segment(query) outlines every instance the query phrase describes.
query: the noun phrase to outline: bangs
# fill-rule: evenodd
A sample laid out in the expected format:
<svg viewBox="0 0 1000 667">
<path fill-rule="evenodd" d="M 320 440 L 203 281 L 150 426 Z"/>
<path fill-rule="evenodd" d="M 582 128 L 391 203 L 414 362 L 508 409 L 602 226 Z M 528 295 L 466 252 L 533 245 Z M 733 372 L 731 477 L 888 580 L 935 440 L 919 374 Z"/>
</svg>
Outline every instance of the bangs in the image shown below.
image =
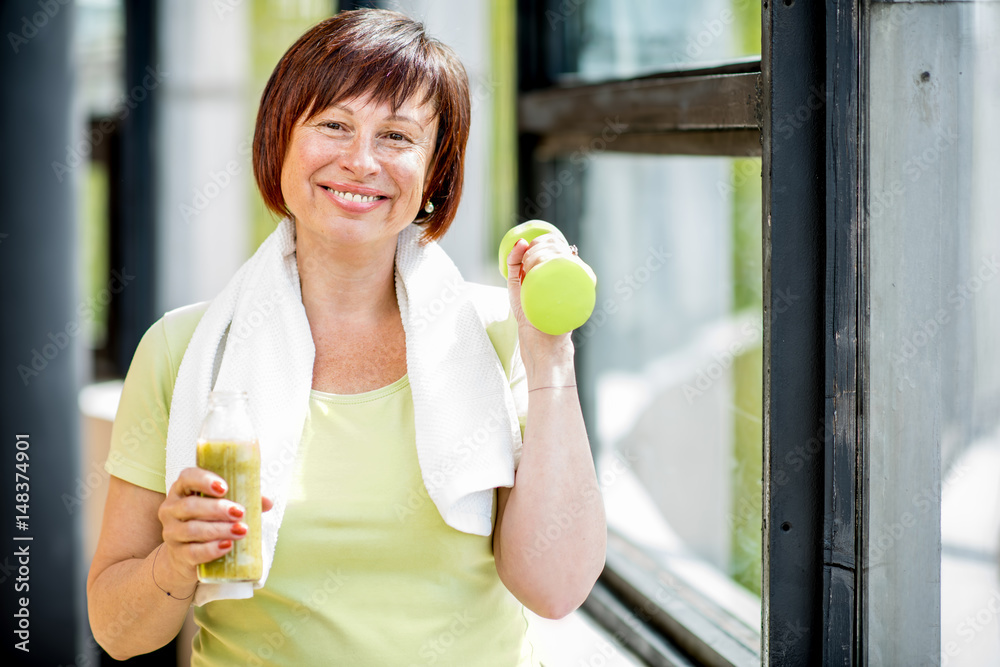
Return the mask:
<svg viewBox="0 0 1000 667">
<path fill-rule="evenodd" d="M 315 55 L 315 61 L 306 63 L 315 78 L 313 82 L 307 82 L 308 90 L 315 93 L 310 99 L 301 98 L 298 102 L 295 116 L 299 117 L 303 114 L 310 118 L 342 100 L 369 96 L 377 104 L 388 104 L 393 112 L 423 90 L 423 96 L 416 101 L 420 105 L 432 103 L 437 107 L 443 89 L 440 46 L 426 39 L 411 21 L 399 21 L 373 28 L 369 25 L 348 25 L 341 35 L 326 41 Z"/>
</svg>

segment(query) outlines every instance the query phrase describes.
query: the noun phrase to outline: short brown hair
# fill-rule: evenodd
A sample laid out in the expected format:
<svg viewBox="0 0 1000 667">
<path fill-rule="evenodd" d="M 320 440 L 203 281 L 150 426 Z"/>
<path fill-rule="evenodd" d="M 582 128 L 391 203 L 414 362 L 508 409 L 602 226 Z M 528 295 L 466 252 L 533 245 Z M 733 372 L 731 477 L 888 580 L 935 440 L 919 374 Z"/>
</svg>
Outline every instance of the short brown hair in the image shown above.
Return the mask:
<svg viewBox="0 0 1000 667">
<path fill-rule="evenodd" d="M 281 191 L 281 169 L 295 122 L 306 113 L 310 117 L 341 100 L 370 95 L 377 104 L 389 103 L 394 112 L 418 91 L 426 91 L 421 102 L 435 105 L 439 122 L 433 161 L 423 201 L 431 200 L 435 211 L 416 220 L 425 225 L 424 240 L 435 240 L 444 235 L 455 216 L 462 193 L 465 151 L 469 133 L 471 106 L 467 74 L 455 53 L 447 46 L 426 35 L 423 25 L 400 13 L 385 10 L 365 9 L 342 12 L 316 25 L 296 41 L 282 57 L 264 89 L 256 123 L 253 146 L 254 175 L 266 206 L 281 217 L 291 215 Z"/>
</svg>

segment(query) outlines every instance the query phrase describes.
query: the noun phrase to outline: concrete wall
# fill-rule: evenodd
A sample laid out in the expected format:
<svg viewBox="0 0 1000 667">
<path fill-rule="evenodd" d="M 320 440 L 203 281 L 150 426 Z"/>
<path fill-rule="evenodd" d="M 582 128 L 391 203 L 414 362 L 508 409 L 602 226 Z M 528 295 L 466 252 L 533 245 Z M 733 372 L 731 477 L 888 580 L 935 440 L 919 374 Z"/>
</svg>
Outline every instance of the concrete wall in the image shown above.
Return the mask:
<svg viewBox="0 0 1000 667">
<path fill-rule="evenodd" d="M 210 299 L 218 294 L 250 253 L 249 189 L 252 185 L 248 144 L 252 131 L 251 118 L 245 111 L 250 68 L 249 2 L 205 2 L 198 0 L 175 0 L 160 3 L 159 53 L 166 75 L 160 95 L 159 126 L 156 138 L 159 225 L 157 243 L 159 275 L 157 313 L 197 301 Z"/>
<path fill-rule="evenodd" d="M 461 204 L 455 220 L 441 243 L 467 280 L 492 284 L 503 284 L 493 262 L 486 262 L 489 216 L 489 141 L 492 118 L 492 101 L 495 88 L 490 69 L 489 10 L 490 3 L 464 0 L 389 0 L 379 5 L 405 14 L 423 22 L 429 34 L 454 49 L 465 66 L 469 79 L 472 102 L 472 121 L 467 151 L 464 190 Z"/>
<path fill-rule="evenodd" d="M 996 389 L 1000 374 L 995 344 L 1000 282 L 992 280 L 1000 247 L 995 211 L 997 152 L 997 36 L 1000 31 L 1000 4 L 959 2 L 879 3 L 872 4 L 870 71 L 870 222 L 871 263 L 870 444 L 869 658 L 872 664 L 934 664 L 941 658 L 941 495 L 943 474 L 981 430 L 996 426 Z"/>
</svg>

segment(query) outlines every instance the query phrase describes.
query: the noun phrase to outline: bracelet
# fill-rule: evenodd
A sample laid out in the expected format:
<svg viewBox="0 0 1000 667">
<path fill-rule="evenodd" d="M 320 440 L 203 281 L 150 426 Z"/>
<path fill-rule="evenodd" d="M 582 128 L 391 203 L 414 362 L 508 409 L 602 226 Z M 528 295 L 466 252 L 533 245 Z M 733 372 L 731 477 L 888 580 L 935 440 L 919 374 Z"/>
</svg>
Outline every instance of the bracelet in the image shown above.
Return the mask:
<svg viewBox="0 0 1000 667">
<path fill-rule="evenodd" d="M 528 393 L 535 391 L 546 389 L 572 388 L 578 387 L 575 383 L 574 385 L 556 386 L 548 386 L 540 387 L 533 389 L 529 389 Z"/>
<path fill-rule="evenodd" d="M 197 583 L 195 588 L 189 596 L 183 598 L 179 598 L 173 595 L 168 591 L 159 586 L 155 580 L 155 565 L 158 554 L 164 543 L 161 543 L 157 548 L 154 557 L 153 565 L 152 570 L 152 578 L 154 583 L 161 591 L 165 592 L 167 596 L 179 600 L 186 600 L 191 598 L 194 594 L 197 589 Z"/>
</svg>

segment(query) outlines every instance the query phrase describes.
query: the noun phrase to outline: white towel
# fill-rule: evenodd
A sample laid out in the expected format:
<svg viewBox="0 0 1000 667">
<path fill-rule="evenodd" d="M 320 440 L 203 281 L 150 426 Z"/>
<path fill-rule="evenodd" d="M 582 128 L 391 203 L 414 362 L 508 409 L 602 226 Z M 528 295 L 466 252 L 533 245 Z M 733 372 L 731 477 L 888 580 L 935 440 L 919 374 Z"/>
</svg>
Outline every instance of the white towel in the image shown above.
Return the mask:
<svg viewBox="0 0 1000 667">
<path fill-rule="evenodd" d="M 171 402 L 166 453 L 166 483 L 168 490 L 183 469 L 196 465 L 196 442 L 217 367 L 216 391 L 246 391 L 261 450 L 261 490 L 274 501 L 274 507 L 263 515 L 263 575 L 257 583 L 201 584 L 194 601 L 198 606 L 213 600 L 247 598 L 265 584 L 273 558 L 309 401 L 315 350 L 301 296 L 296 260 L 294 222 L 285 218 L 206 310 L 182 359 Z M 412 224 L 398 236 L 395 284 L 406 339 L 407 369 L 413 398 L 417 453 L 424 483 L 444 521 L 459 531 L 486 536 L 492 531 L 493 488 L 514 485 L 515 449 L 520 447 L 520 429 L 508 380 L 460 272 L 436 243 L 420 244 L 421 228 Z"/>
</svg>

